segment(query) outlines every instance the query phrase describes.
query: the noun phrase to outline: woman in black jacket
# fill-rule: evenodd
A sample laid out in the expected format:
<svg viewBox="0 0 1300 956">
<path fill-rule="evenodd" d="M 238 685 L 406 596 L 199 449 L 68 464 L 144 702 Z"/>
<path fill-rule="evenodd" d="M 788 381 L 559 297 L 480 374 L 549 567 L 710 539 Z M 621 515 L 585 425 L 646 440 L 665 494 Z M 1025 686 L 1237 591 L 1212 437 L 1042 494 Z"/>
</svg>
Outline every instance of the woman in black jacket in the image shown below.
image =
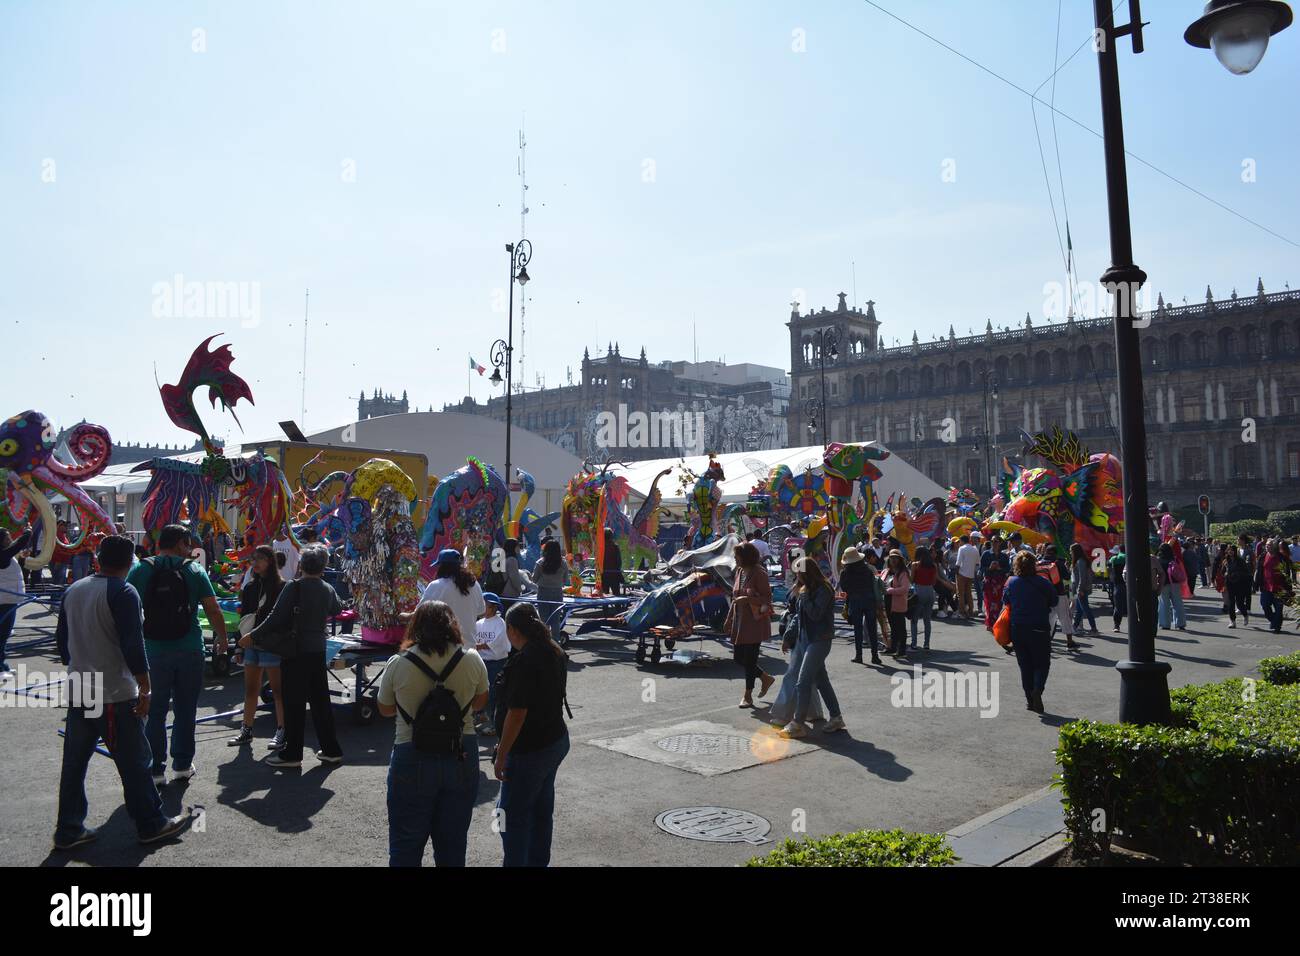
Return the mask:
<svg viewBox="0 0 1300 956">
<path fill-rule="evenodd" d="M 274 703 L 277 729 L 268 746 L 270 750 L 279 750 L 284 744 L 284 708 L 281 683 L 281 661 L 278 655 L 251 646 L 242 650 L 245 695 L 243 719 L 239 733 L 227 742 L 231 746 L 251 744 L 253 737 L 253 724 L 259 702 L 264 671 L 270 685 Z M 250 633 L 270 615 L 284 586 L 273 547 L 262 545 L 254 550 L 251 567 L 253 573 L 240 593 L 240 636 Z"/>
<path fill-rule="evenodd" d="M 301 768 L 307 707 L 310 703 L 313 726 L 320 749 L 317 758 L 326 765 L 342 763 L 342 752 L 336 735 L 325 663 L 325 644 L 329 618 L 341 612 L 342 608 L 337 593 L 322 577 L 328 563 L 328 552 L 321 546 L 311 546 L 301 553 L 299 568 L 301 577 L 290 582 L 283 588 L 270 615 L 248 635 L 240 640 L 240 647 L 262 647 L 273 641 L 281 657 L 285 737 L 283 748 L 264 762 L 269 766 L 280 768 Z"/>
</svg>

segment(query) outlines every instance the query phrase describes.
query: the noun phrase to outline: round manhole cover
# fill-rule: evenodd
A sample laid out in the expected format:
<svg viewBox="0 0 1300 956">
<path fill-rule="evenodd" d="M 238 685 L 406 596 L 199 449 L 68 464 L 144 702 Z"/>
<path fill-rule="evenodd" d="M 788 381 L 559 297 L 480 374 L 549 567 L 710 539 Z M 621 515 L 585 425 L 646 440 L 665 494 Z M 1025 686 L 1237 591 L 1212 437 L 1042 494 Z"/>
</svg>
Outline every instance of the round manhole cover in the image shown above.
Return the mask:
<svg viewBox="0 0 1300 956">
<path fill-rule="evenodd" d="M 752 753 L 750 738 L 723 734 L 697 734 L 690 733 L 674 735 L 657 740 L 657 745 L 660 749 L 672 754 L 699 756 L 725 756 L 748 755 Z"/>
<path fill-rule="evenodd" d="M 766 819 L 746 811 L 720 807 L 688 807 L 664 811 L 657 816 L 655 822 L 658 827 L 668 833 L 690 839 L 712 842 L 761 844 L 766 842 L 771 825 Z"/>
</svg>

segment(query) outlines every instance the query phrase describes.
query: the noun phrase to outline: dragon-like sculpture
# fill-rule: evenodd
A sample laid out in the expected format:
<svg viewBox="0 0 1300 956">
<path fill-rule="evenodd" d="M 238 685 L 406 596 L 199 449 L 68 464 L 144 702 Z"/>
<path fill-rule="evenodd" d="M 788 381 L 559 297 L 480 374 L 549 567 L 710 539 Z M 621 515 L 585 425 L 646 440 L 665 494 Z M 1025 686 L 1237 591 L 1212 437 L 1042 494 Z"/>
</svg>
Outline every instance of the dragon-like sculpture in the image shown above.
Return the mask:
<svg viewBox="0 0 1300 956">
<path fill-rule="evenodd" d="M 429 580 L 435 575 L 438 552 L 445 548 L 455 549 L 464 554 L 467 569 L 477 577 L 481 573 L 502 523 L 508 493 L 506 483 L 494 468 L 471 456 L 466 465 L 440 480 L 434 488 L 419 546 L 424 556 L 421 569 L 422 579 Z"/>
<path fill-rule="evenodd" d="M 631 488 L 624 476 L 611 474 L 610 468 L 619 462 L 605 461 L 597 468 L 592 462 L 585 462 L 582 471 L 568 482 L 561 512 L 561 529 L 565 550 L 579 562 L 592 561 L 598 569 L 604 566 L 604 528 L 610 528 L 621 552 L 624 569 L 652 567 L 658 562 L 658 545 L 655 539 L 658 532 L 662 498 L 657 483 L 672 471 L 666 468 L 654 477 L 649 494 L 633 518 L 629 519 L 622 509 Z"/>
</svg>

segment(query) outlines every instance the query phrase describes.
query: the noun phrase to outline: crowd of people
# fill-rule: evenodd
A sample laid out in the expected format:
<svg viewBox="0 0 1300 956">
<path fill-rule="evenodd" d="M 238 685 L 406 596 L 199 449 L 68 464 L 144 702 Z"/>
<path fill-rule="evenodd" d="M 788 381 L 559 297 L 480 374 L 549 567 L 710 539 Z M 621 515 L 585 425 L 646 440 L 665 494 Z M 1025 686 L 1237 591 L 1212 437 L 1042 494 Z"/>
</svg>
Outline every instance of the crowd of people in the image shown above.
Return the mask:
<svg viewBox="0 0 1300 956">
<path fill-rule="evenodd" d="M 376 697 L 380 713 L 396 717 L 388 780 L 389 863 L 394 866 L 419 865 L 430 843 L 436 865 L 464 865 L 471 819 L 479 790 L 480 737 L 498 739 L 491 749 L 492 773 L 500 785 L 494 816 L 506 866 L 547 866 L 550 859 L 556 775 L 570 747 L 564 721 L 568 658 L 531 602 L 516 603 L 502 616 L 503 601 L 464 569 L 459 551 L 440 552 L 436 576 L 406 619 L 405 640 L 385 667 Z M 159 789 L 173 783 L 198 775 L 195 737 L 206 653 L 200 613 L 206 617 L 215 655 L 226 654 L 228 637 L 215 589 L 186 526 L 167 525 L 143 559 L 127 537 L 112 534 L 99 541 L 93 573 L 70 584 L 62 595 L 56 633 L 58 650 L 71 682 L 103 682 L 102 708 L 69 705 L 54 846 L 69 851 L 97 837 L 86 821 L 85 776 L 99 740 L 103 740 L 120 776 L 127 810 L 143 843 L 171 839 L 189 825 L 190 813 L 164 816 Z M 290 561 L 275 544 L 254 548 L 241 591 L 237 659 L 244 663 L 245 699 L 239 731 L 228 744 L 251 746 L 263 678 L 271 685 L 276 728 L 263 764 L 278 771 L 302 769 L 308 713 L 312 719 L 319 763 L 328 768 L 344 762 L 327 681 L 327 634 L 343 603 L 326 577 L 331 555 L 321 544 L 306 544 Z M 0 585 L 12 584 L 15 555 L 27 542 L 0 536 Z"/>
</svg>

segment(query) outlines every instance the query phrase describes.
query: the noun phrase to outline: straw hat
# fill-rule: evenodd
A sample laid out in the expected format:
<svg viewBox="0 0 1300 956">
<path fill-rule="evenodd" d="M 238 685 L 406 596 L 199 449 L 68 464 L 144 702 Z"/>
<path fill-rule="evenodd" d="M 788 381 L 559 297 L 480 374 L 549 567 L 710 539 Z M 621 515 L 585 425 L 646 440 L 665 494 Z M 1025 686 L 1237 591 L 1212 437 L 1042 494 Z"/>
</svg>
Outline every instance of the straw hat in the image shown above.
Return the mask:
<svg viewBox="0 0 1300 956">
<path fill-rule="evenodd" d="M 841 557 L 841 564 L 845 566 L 859 562 L 863 560 L 863 555 L 856 547 L 850 547 L 845 550 Z"/>
</svg>

